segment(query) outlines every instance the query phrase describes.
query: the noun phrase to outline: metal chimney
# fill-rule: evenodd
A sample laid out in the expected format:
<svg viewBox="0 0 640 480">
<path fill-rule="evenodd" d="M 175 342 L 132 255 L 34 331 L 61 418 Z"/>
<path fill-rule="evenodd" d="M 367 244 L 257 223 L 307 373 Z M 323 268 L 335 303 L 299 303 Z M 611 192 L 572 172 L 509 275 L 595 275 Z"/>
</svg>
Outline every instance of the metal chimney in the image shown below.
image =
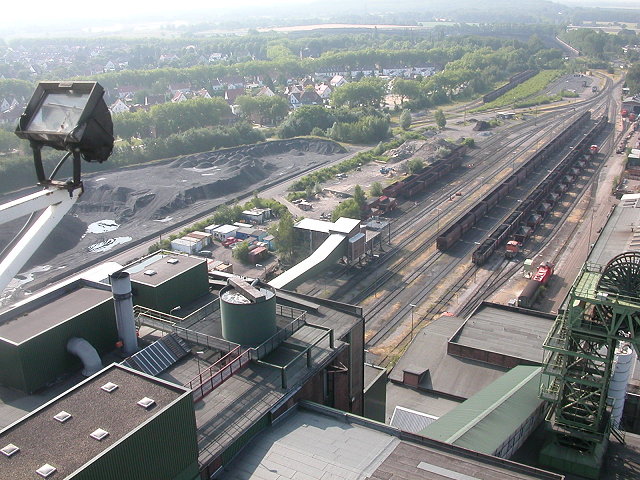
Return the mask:
<svg viewBox="0 0 640 480">
<path fill-rule="evenodd" d="M 111 284 L 114 300 L 117 328 L 120 339 L 123 343 L 123 350 L 126 355 L 131 355 L 138 351 L 137 335 L 134 317 L 130 276 L 128 272 L 122 270 L 110 275 Z"/>
</svg>

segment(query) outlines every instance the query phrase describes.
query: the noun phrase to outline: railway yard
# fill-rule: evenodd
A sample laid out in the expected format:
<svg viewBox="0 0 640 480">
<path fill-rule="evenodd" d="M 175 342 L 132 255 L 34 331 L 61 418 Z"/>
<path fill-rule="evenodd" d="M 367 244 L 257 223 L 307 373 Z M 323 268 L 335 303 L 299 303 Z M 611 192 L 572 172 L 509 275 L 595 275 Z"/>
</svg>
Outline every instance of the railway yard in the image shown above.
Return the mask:
<svg viewBox="0 0 640 480">
<path fill-rule="evenodd" d="M 533 120 L 520 122 L 483 140 L 481 148 L 468 151 L 462 162 L 454 153 L 437 177 L 430 171 L 405 179 L 405 188 L 390 192 L 404 200 L 391 216 L 391 242 L 359 268 L 336 267 L 317 280 L 303 284 L 298 291 L 363 305 L 367 314 L 366 337 L 368 361 L 376 365 L 393 366 L 420 329 L 442 314 L 464 316 L 469 314 L 484 300 L 514 305 L 530 280 L 523 275 L 524 259 L 531 259 L 532 277 L 543 261 L 555 265 L 555 274 L 546 286 L 544 295 L 520 306 L 555 313 L 588 253 L 591 241 L 604 223 L 615 199 L 611 194 L 614 180 L 622 171 L 622 160 L 613 153 L 619 132 L 609 120 L 615 118 L 619 108 L 614 99 L 619 97 L 612 79 L 604 78 L 600 92 L 580 102 L 548 109 Z M 522 245 L 514 258 L 504 258 L 505 242 L 514 235 Z M 597 155 L 589 148 L 594 144 L 601 146 Z M 426 177 L 422 188 L 415 185 Z"/>
</svg>

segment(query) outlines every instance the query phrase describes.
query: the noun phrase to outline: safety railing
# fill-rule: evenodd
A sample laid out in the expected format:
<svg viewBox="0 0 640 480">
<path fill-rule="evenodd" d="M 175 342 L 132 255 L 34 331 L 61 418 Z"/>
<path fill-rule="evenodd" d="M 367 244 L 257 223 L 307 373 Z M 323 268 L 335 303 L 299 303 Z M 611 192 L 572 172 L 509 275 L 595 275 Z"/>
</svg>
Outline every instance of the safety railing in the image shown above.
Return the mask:
<svg viewBox="0 0 640 480">
<path fill-rule="evenodd" d="M 283 328 L 277 331 L 274 335 L 258 346 L 251 349 L 251 358 L 255 360 L 262 359 L 280 345 L 285 340 L 291 336 L 303 326 L 306 325 L 306 311 L 299 310 L 300 313 L 293 321 Z"/>
<path fill-rule="evenodd" d="M 212 365 L 203 370 L 193 379 L 184 385 L 192 390 L 193 400 L 195 402 L 199 401 L 218 387 L 240 370 L 244 368 L 250 361 L 250 357 L 248 351 L 241 352 L 241 346 L 238 346 L 229 352 Z"/>
</svg>

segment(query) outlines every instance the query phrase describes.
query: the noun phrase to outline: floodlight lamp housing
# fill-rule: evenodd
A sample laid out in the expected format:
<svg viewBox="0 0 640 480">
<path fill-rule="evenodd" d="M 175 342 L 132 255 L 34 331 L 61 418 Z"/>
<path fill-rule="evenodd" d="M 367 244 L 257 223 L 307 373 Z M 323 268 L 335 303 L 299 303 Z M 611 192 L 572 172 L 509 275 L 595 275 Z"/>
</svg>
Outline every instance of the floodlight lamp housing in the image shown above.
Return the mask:
<svg viewBox="0 0 640 480">
<path fill-rule="evenodd" d="M 33 149 L 39 149 L 44 146 L 80 154 L 87 162 L 102 162 L 108 159 L 113 149 L 113 125 L 110 112 L 103 98 L 104 90 L 97 82 L 73 81 L 75 82 L 40 82 L 19 121 L 15 132 L 18 137 L 29 140 Z"/>
</svg>

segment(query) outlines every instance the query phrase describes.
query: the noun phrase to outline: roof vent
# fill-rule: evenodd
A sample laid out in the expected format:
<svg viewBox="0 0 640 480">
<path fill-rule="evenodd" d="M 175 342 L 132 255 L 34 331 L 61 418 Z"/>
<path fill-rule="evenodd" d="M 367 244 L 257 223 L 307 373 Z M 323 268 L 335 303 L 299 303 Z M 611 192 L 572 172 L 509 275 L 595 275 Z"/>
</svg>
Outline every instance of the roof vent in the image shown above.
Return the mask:
<svg viewBox="0 0 640 480">
<path fill-rule="evenodd" d="M 110 433 L 105 430 L 100 428 L 98 428 L 90 434 L 91 437 L 99 441 L 100 441 L 107 437 Z"/>
<path fill-rule="evenodd" d="M 179 260 L 175 258 L 171 258 L 167 260 L 167 263 L 171 264 L 175 264 L 179 263 Z"/>
<path fill-rule="evenodd" d="M 102 390 L 107 392 L 110 393 L 116 390 L 119 386 L 116 384 L 112 382 L 108 382 L 101 387 Z"/>
<path fill-rule="evenodd" d="M 10 443 L 1 449 L 0 450 L 5 456 L 10 457 L 16 453 L 21 449 L 15 445 Z"/>
<path fill-rule="evenodd" d="M 38 469 L 36 471 L 37 474 L 44 478 L 47 478 L 57 471 L 56 467 L 53 466 L 49 464 L 44 464 Z"/>
<path fill-rule="evenodd" d="M 151 276 L 155 275 L 158 273 L 154 270 L 150 269 L 144 271 L 144 275 Z"/>
<path fill-rule="evenodd" d="M 148 397 L 145 397 L 136 403 L 140 406 L 146 409 L 148 409 L 154 405 L 156 401 Z"/>
<path fill-rule="evenodd" d="M 60 422 L 61 423 L 63 423 L 70 419 L 72 416 L 71 414 L 65 411 L 62 411 L 55 415 L 54 414 L 54 419 Z"/>
</svg>

